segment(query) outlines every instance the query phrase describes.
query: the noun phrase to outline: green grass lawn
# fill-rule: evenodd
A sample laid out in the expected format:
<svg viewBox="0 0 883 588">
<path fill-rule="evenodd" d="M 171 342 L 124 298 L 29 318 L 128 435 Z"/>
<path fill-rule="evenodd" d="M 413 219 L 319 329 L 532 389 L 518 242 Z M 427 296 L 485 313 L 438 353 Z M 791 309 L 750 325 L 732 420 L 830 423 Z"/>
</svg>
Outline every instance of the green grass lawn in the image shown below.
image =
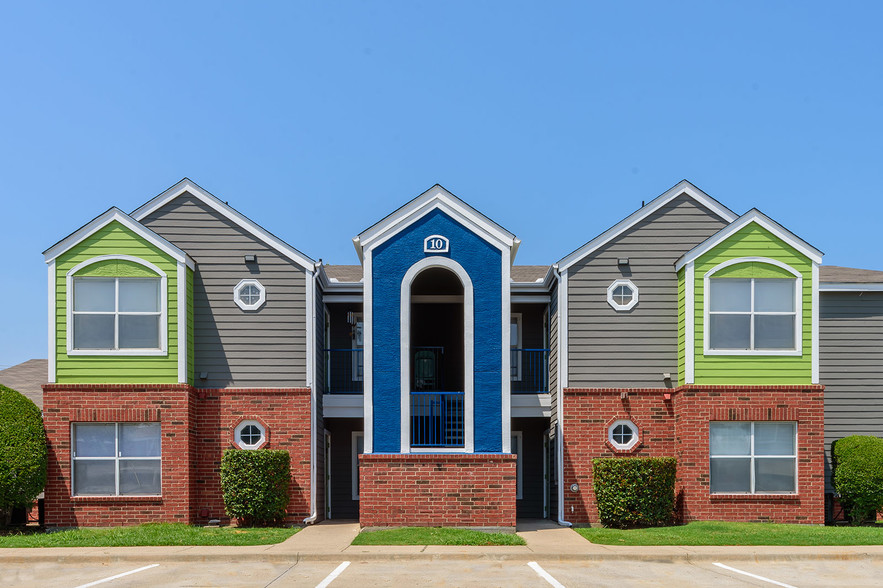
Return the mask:
<svg viewBox="0 0 883 588">
<path fill-rule="evenodd" d="M 858 527 L 844 526 L 818 526 L 763 523 L 748 523 L 705 521 L 678 526 L 623 530 L 602 528 L 576 528 L 577 532 L 591 542 L 600 544 L 641 546 L 664 545 L 712 546 L 743 545 L 747 546 L 760 545 L 771 546 L 868 545 L 883 544 L 883 525 Z"/>
<path fill-rule="evenodd" d="M 192 526 L 184 524 L 154 523 L 135 526 L 107 528 L 81 528 L 48 533 L 42 531 L 18 530 L 11 529 L 0 532 L 0 548 L 27 547 L 105 547 L 128 546 L 186 546 L 229 545 L 233 546 L 274 544 L 285 540 L 297 532 L 298 528 L 236 528 L 232 527 L 210 528 Z"/>
<path fill-rule="evenodd" d="M 356 545 L 466 545 L 481 546 L 504 545 L 525 545 L 524 539 L 513 533 L 490 533 L 465 529 L 461 529 L 437 527 L 405 527 L 400 528 L 361 532 L 351 544 Z"/>
</svg>

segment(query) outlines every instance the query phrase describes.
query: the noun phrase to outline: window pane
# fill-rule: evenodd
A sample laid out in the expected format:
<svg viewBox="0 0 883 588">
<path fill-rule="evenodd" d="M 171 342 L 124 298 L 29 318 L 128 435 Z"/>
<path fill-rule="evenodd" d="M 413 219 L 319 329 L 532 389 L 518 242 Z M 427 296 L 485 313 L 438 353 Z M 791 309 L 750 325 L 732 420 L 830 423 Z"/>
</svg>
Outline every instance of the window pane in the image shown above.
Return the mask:
<svg viewBox="0 0 883 588">
<path fill-rule="evenodd" d="M 755 424 L 755 455 L 795 455 L 795 432 L 793 423 L 777 423 L 759 422 Z"/>
<path fill-rule="evenodd" d="M 128 423 L 120 425 L 120 446 L 119 448 L 121 457 L 159 457 L 161 453 L 160 423 Z"/>
<path fill-rule="evenodd" d="M 121 495 L 159 495 L 161 491 L 161 460 L 120 460 L 120 466 L 119 482 Z"/>
<path fill-rule="evenodd" d="M 116 491 L 115 485 L 114 460 L 74 460 L 74 487 L 73 494 L 78 495 L 114 495 Z"/>
<path fill-rule="evenodd" d="M 733 311 L 750 312 L 750 280 L 740 279 L 710 279 L 711 300 L 710 307 L 712 311 Z"/>
<path fill-rule="evenodd" d="M 84 315 L 78 314 L 74 317 L 73 332 L 73 345 L 75 349 L 114 349 L 114 329 L 115 315 Z"/>
<path fill-rule="evenodd" d="M 115 457 L 115 424 L 77 424 L 74 429 L 75 443 L 75 451 L 76 457 Z"/>
<path fill-rule="evenodd" d="M 750 315 L 717 315 L 713 314 L 709 316 L 710 326 L 709 344 L 711 349 L 750 349 Z"/>
<path fill-rule="evenodd" d="M 149 278 L 145 279 L 123 278 L 119 280 L 119 310 L 122 312 L 159 312 L 160 308 L 159 297 L 159 290 L 160 280 Z"/>
<path fill-rule="evenodd" d="M 793 312 L 795 305 L 795 280 L 786 279 L 782 280 L 774 279 L 755 279 L 755 311 L 760 312 Z"/>
<path fill-rule="evenodd" d="M 795 349 L 795 315 L 755 315 L 755 349 Z"/>
<path fill-rule="evenodd" d="M 711 492 L 716 493 L 745 493 L 750 492 L 750 458 L 711 458 Z"/>
<path fill-rule="evenodd" d="M 795 458 L 755 458 L 755 492 L 795 492 Z"/>
<path fill-rule="evenodd" d="M 710 450 L 712 456 L 733 455 L 750 455 L 750 422 L 710 422 Z"/>
<path fill-rule="evenodd" d="M 119 349 L 144 349 L 148 348 L 153 349 L 159 348 L 159 323 L 160 317 L 153 315 L 119 315 Z"/>
<path fill-rule="evenodd" d="M 115 309 L 115 279 L 80 278 L 74 278 L 74 311 L 92 311 L 113 312 Z"/>
</svg>

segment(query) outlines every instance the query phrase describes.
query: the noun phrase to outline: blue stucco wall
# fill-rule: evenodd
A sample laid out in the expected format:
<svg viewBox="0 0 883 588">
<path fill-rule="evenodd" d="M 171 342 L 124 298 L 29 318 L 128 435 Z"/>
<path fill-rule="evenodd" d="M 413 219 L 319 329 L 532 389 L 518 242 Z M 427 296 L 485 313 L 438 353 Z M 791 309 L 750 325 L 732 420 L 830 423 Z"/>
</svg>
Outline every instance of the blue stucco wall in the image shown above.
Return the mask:
<svg viewBox="0 0 883 588">
<path fill-rule="evenodd" d="M 442 255 L 457 261 L 466 271 L 473 283 L 474 309 L 474 447 L 475 453 L 502 452 L 502 344 L 501 255 L 500 251 L 439 210 L 435 210 L 376 248 L 372 253 L 373 376 L 373 451 L 377 453 L 397 453 L 401 452 L 400 311 L 401 285 L 405 274 L 413 264 L 433 254 L 423 253 L 424 238 L 434 234 L 444 235 L 450 242 L 450 252 Z"/>
</svg>

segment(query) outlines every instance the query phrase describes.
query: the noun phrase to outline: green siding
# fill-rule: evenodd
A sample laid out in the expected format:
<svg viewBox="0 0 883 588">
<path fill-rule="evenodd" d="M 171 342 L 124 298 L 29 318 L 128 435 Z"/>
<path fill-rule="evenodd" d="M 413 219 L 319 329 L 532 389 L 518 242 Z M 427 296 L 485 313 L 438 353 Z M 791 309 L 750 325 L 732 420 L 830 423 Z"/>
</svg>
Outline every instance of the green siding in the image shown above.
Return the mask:
<svg viewBox="0 0 883 588">
<path fill-rule="evenodd" d="M 812 261 L 771 233 L 755 223 L 751 223 L 700 257 L 695 262 L 695 365 L 694 380 L 696 384 L 763 384 L 778 385 L 811 383 L 811 346 Z M 789 265 L 802 275 L 802 356 L 713 355 L 704 356 L 704 276 L 720 263 L 740 257 L 767 257 Z M 760 263 L 744 263 L 716 272 L 715 277 L 779 277 L 792 275 L 777 267 Z"/>
<path fill-rule="evenodd" d="M 685 312 L 686 295 L 685 280 L 685 270 L 681 269 L 678 273 L 678 385 L 685 385 L 685 365 L 686 361 L 685 344 L 686 337 Z"/>
<path fill-rule="evenodd" d="M 194 271 L 187 267 L 187 346 L 187 380 L 190 385 L 195 385 L 195 330 L 194 307 Z"/>
<path fill-rule="evenodd" d="M 177 283 L 177 263 L 175 259 L 167 255 L 119 223 L 113 221 L 56 258 L 56 382 L 63 383 L 173 383 L 178 382 Z M 80 263 L 101 255 L 130 255 L 154 264 L 167 274 L 168 327 L 167 336 L 167 354 L 160 356 L 96 356 L 78 355 L 68 356 L 66 323 L 67 307 L 66 277 L 68 272 Z M 123 276 L 150 275 L 149 270 L 137 264 L 115 260 L 98 263 L 83 269 L 76 275 L 119 275 Z"/>
</svg>

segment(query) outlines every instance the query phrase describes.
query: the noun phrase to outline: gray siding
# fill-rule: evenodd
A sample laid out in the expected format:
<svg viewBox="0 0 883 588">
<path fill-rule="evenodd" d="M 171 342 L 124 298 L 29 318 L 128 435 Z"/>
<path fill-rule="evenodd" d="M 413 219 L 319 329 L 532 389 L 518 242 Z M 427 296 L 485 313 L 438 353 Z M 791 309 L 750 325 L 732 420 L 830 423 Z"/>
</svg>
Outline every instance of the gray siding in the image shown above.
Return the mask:
<svg viewBox="0 0 883 588">
<path fill-rule="evenodd" d="M 559 345 L 558 338 L 559 334 L 558 295 L 557 283 L 552 287 L 549 309 L 550 332 L 549 375 L 549 381 L 551 400 L 551 426 L 553 431 L 558 421 L 557 415 L 558 399 L 558 367 Z"/>
<path fill-rule="evenodd" d="M 568 269 L 568 387 L 664 387 L 663 373 L 670 373 L 675 384 L 678 377 L 678 282 L 673 264 L 680 256 L 724 227 L 727 223 L 686 195 L 681 195 Z M 629 278 L 639 289 L 639 304 L 630 311 L 617 312 L 607 302 L 607 289 L 614 279 Z M 630 265 L 621 271 L 617 265 L 617 258 L 630 258 Z"/>
<path fill-rule="evenodd" d="M 202 387 L 306 387 L 306 271 L 194 197 L 185 193 L 143 219 L 142 223 L 188 253 L 196 262 L 194 282 L 195 358 L 196 385 Z M 266 303 L 260 310 L 251 312 L 241 310 L 233 301 L 233 287 L 244 278 L 258 279 L 266 289 Z M 245 264 L 244 254 L 257 254 L 257 264 Z M 198 378 L 202 372 L 208 373 L 205 380 Z"/>
<path fill-rule="evenodd" d="M 883 437 L 883 292 L 846 293 L 823 292 L 820 296 L 820 349 L 819 366 L 820 383 L 825 385 L 825 415 L 826 477 L 830 489 L 830 444 L 838 439 L 852 435 L 869 435 Z"/>
</svg>

